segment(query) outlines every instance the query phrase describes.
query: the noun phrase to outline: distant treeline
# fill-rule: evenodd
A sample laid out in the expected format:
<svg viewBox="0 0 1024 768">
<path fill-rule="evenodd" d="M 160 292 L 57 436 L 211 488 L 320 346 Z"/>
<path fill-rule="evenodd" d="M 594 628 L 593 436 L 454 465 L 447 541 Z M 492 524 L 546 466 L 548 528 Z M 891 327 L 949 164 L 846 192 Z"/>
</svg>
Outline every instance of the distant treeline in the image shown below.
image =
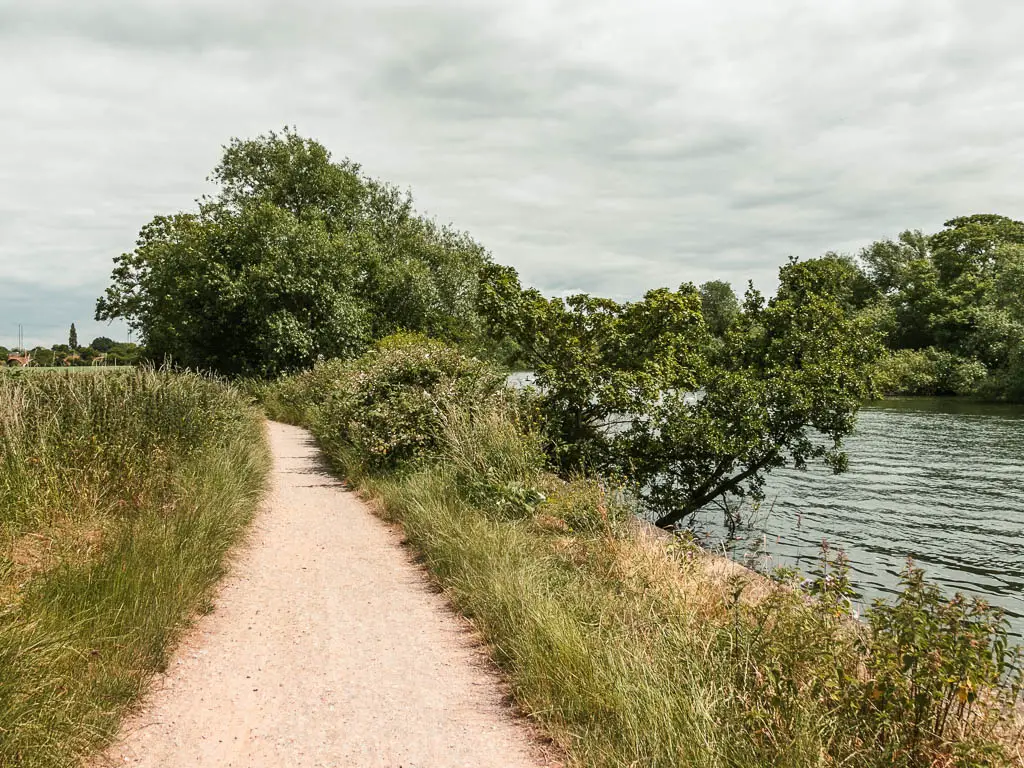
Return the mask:
<svg viewBox="0 0 1024 768">
<path fill-rule="evenodd" d="M 862 286 L 854 295 L 860 311 L 871 314 L 891 353 L 878 367 L 878 385 L 889 393 L 978 395 L 989 399 L 1024 400 L 1024 223 L 1000 215 L 982 214 L 951 219 L 938 234 L 926 235 L 919 231 L 905 231 L 895 240 L 878 241 L 861 252 L 856 282 Z"/>
<path fill-rule="evenodd" d="M 0 366 L 6 363 L 11 355 L 21 356 L 27 352 L 31 360 L 30 365 L 41 367 L 68 366 L 85 366 L 98 364 L 123 365 L 135 365 L 146 358 L 145 349 L 141 346 L 133 343 L 117 342 L 107 337 L 96 337 L 89 345 L 82 346 L 77 343 L 77 339 L 69 339 L 69 344 L 55 344 L 50 347 L 38 346 L 25 350 L 0 346 Z"/>
<path fill-rule="evenodd" d="M 855 256 L 827 252 L 820 260 L 833 261 L 843 279 L 835 287 L 850 312 L 867 319 L 888 349 L 873 369 L 874 386 L 882 394 L 935 395 L 970 395 L 992 400 L 1024 401 L 1024 223 L 1000 215 L 978 214 L 948 220 L 940 232 L 927 235 L 918 230 L 902 232 L 896 239 L 878 240 Z M 742 310 L 728 283 L 714 280 L 700 287 L 709 329 L 721 338 Z"/>
</svg>

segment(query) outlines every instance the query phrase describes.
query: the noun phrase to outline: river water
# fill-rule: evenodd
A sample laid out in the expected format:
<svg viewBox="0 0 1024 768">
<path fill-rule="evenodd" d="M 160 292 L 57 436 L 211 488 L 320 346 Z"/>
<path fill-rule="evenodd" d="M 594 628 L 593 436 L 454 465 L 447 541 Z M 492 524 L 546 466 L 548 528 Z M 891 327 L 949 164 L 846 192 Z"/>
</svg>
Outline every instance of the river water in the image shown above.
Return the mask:
<svg viewBox="0 0 1024 768">
<path fill-rule="evenodd" d="M 1014 634 L 1024 638 L 1024 407 L 976 404 L 953 399 L 919 398 L 890 400 L 862 408 L 855 433 L 846 442 L 851 464 L 848 472 L 836 476 L 823 467 L 775 470 L 766 486 L 767 498 L 760 510 L 745 509 L 743 524 L 733 537 L 724 528 L 721 512 L 701 511 L 691 526 L 707 546 L 762 568 L 792 564 L 806 572 L 816 564 L 823 539 L 848 553 L 861 610 L 874 598 L 892 594 L 908 555 L 924 568 L 929 579 L 942 585 L 949 594 L 958 591 L 982 597 L 1006 609 Z"/>
</svg>

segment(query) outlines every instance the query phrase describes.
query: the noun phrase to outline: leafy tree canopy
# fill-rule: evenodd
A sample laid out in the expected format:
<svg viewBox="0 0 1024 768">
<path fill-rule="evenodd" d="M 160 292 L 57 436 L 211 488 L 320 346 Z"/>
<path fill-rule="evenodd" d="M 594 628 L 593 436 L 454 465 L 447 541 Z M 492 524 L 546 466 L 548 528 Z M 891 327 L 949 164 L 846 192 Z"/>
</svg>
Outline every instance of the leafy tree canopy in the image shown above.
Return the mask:
<svg viewBox="0 0 1024 768">
<path fill-rule="evenodd" d="M 725 339 L 724 352 L 716 356 L 716 364 L 708 367 L 697 392 L 674 390 L 660 399 L 648 418 L 636 419 L 617 439 L 617 453 L 662 526 L 673 524 L 713 501 L 727 501 L 729 497 L 761 499 L 766 475 L 774 468 L 787 465 L 803 468 L 812 460 L 820 460 L 838 472 L 847 466 L 842 440 L 852 432 L 859 406 L 872 392 L 865 375 L 881 348 L 868 320 L 849 309 L 844 261 L 826 258 L 789 264 L 781 269 L 778 295 L 767 301 L 752 288 L 747 291 L 742 314 Z"/>
<path fill-rule="evenodd" d="M 977 214 L 950 219 L 935 235 L 906 231 L 895 240 L 878 241 L 862 251 L 861 260 L 878 294 L 871 312 L 878 318 L 887 318 L 886 341 L 893 350 L 921 351 L 925 356 L 904 356 L 885 365 L 895 391 L 973 391 L 990 397 L 1016 399 L 1024 397 L 1024 254 L 1024 222 L 993 214 Z M 950 361 L 939 365 L 934 376 L 925 375 L 930 361 Z M 891 374 L 902 370 L 908 374 L 905 387 Z M 971 373 L 951 377 L 942 372 L 954 368 Z"/>
<path fill-rule="evenodd" d="M 766 302 L 756 291 L 748 290 L 742 310 L 725 334 L 723 350 L 710 357 L 700 294 L 692 285 L 651 291 L 641 301 L 624 304 L 585 295 L 549 300 L 533 290 L 522 290 L 513 269 L 490 267 L 482 294 L 482 308 L 494 327 L 514 337 L 536 369 L 541 407 L 556 461 L 566 472 L 582 467 L 629 476 L 661 525 L 670 526 L 712 501 L 729 495 L 758 497 L 768 471 L 784 464 L 804 467 L 810 459 L 821 459 L 838 471 L 846 467 L 841 440 L 852 431 L 859 403 L 869 394 L 865 368 L 880 350 L 867 321 L 849 308 L 848 264 L 840 259 L 828 258 L 784 266 L 778 296 Z"/>
<path fill-rule="evenodd" d="M 152 357 L 231 374 L 271 376 L 309 366 L 319 357 L 351 357 L 372 341 L 402 328 L 472 345 L 480 342 L 482 327 L 475 308 L 479 269 L 490 260 L 485 250 L 467 235 L 415 214 L 410 195 L 362 175 L 359 166 L 347 160 L 335 162 L 324 146 L 287 130 L 250 140 L 232 140 L 212 174 L 219 193 L 199 201 L 198 211 L 156 217 L 141 230 L 135 251 L 117 257 L 111 285 L 97 304 L 97 319 L 124 318 L 140 332 Z"/>
<path fill-rule="evenodd" d="M 94 339 L 89 346 L 98 352 L 103 353 L 107 353 L 115 346 L 116 342 L 110 338 L 101 336 Z"/>
<path fill-rule="evenodd" d="M 1024 245 L 1024 222 L 993 214 L 977 214 L 948 220 L 943 229 L 931 238 L 935 264 L 941 283 L 945 286 L 952 286 L 963 280 L 982 280 L 988 278 L 997 265 L 1000 247 L 1007 244 Z"/>
<path fill-rule="evenodd" d="M 547 299 L 534 289 L 523 290 L 513 268 L 493 265 L 487 269 L 480 306 L 495 333 L 509 335 L 519 344 L 536 375 L 546 427 L 553 439 L 554 458 L 566 472 L 592 465 L 607 466 L 611 458 L 610 427 L 622 420 L 621 414 L 646 414 L 662 392 L 675 388 L 693 388 L 698 380 L 707 336 L 701 313 L 699 297 L 693 285 L 685 285 L 675 292 L 663 289 L 648 292 L 641 302 L 623 304 L 582 294 L 563 299 Z"/>
<path fill-rule="evenodd" d="M 44 347 L 36 347 L 29 351 L 34 365 L 47 367 L 54 365 L 55 356 L 53 351 Z"/>
</svg>

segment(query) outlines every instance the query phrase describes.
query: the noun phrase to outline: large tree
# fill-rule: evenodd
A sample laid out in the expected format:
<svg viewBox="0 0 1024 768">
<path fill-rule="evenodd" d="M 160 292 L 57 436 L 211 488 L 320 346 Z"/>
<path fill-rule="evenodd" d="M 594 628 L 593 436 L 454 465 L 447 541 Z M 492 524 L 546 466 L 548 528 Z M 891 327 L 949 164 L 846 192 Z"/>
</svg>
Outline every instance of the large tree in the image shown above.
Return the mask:
<svg viewBox="0 0 1024 768">
<path fill-rule="evenodd" d="M 114 346 L 116 342 L 109 338 L 101 336 L 102 337 L 95 337 L 89 346 L 98 352 L 103 353 L 109 352 Z"/>
<path fill-rule="evenodd" d="M 863 249 L 860 256 L 867 268 L 868 276 L 882 295 L 891 295 L 903 289 L 909 279 L 914 262 L 929 262 L 931 258 L 929 238 L 919 230 L 906 230 L 899 235 L 895 241 L 890 239 L 878 241 Z"/>
<path fill-rule="evenodd" d="M 55 355 L 52 350 L 40 346 L 29 351 L 33 364 L 42 367 L 48 367 L 53 366 L 55 359 Z"/>
<path fill-rule="evenodd" d="M 135 250 L 117 258 L 112 283 L 97 305 L 97 319 L 125 318 L 141 335 L 151 357 L 230 374 L 271 376 L 311 365 L 317 357 L 347 357 L 363 349 L 371 340 L 401 329 L 424 332 L 470 345 L 483 334 L 475 307 L 479 269 L 490 260 L 484 249 L 466 235 L 415 214 L 410 196 L 361 174 L 359 166 L 347 160 L 335 162 L 324 146 L 288 130 L 249 140 L 232 140 L 211 177 L 219 192 L 199 201 L 198 211 L 156 217 L 142 229 Z"/>
<path fill-rule="evenodd" d="M 933 257 L 943 287 L 957 288 L 960 292 L 984 286 L 993 278 L 998 266 L 998 253 L 1001 247 L 1009 244 L 1024 245 L 1024 223 L 1004 216 L 993 214 L 976 214 L 952 219 L 946 222 L 943 229 L 931 237 Z"/>
<path fill-rule="evenodd" d="M 122 256 L 114 273 L 115 284 L 99 302 L 99 318 L 126 317 L 144 334 L 148 348 L 157 359 L 167 356 L 182 364 L 234 375 L 272 375 L 309 364 L 318 356 L 347 356 L 361 349 L 368 331 L 365 310 L 352 292 L 353 270 L 346 238 L 329 234 L 319 221 L 302 222 L 288 211 L 260 201 L 234 213 L 212 206 L 199 215 L 185 214 L 157 218 L 143 229 L 134 252 Z"/>
<path fill-rule="evenodd" d="M 862 251 L 861 259 L 880 297 L 870 310 L 886 329 L 888 345 L 895 350 L 914 350 L 922 354 L 902 353 L 889 359 L 887 371 L 901 374 L 888 384 L 899 392 L 903 381 L 908 391 L 973 392 L 996 398 L 1024 399 L 1024 301 L 1024 222 L 993 214 L 978 214 L 951 219 L 935 235 L 906 231 L 895 240 L 878 241 Z M 970 376 L 955 375 L 959 384 L 953 387 L 942 372 L 948 368 Z M 934 371 L 929 361 L 941 363 Z"/>
<path fill-rule="evenodd" d="M 759 496 L 768 471 L 786 464 L 801 467 L 818 458 L 839 472 L 846 466 L 841 440 L 851 432 L 860 402 L 870 393 L 865 369 L 879 349 L 868 322 L 849 306 L 848 265 L 841 259 L 827 258 L 788 265 L 781 270 L 779 295 L 767 301 L 750 289 L 741 314 L 725 333 L 724 346 L 708 359 L 708 336 L 699 295 L 692 285 L 651 291 L 641 301 L 624 304 L 582 295 L 563 300 L 546 299 L 534 290 L 522 290 L 512 269 L 495 267 L 488 275 L 482 306 L 496 328 L 514 336 L 536 369 L 539 388 L 538 397 L 548 427 L 555 463 L 567 472 L 582 466 L 630 477 L 660 526 L 670 527 L 712 501 L 727 496 Z"/>
<path fill-rule="evenodd" d="M 523 289 L 513 268 L 493 265 L 488 268 L 480 305 L 496 334 L 509 335 L 520 345 L 525 359 L 535 372 L 540 404 L 556 464 L 565 472 L 595 468 L 607 468 L 616 461 L 612 453 L 616 432 L 635 418 L 649 414 L 664 391 L 693 389 L 699 381 L 708 339 L 697 290 L 688 283 L 676 291 L 661 289 L 649 291 L 640 302 L 623 303 L 582 294 L 565 299 L 544 297 L 537 289 Z"/>
<path fill-rule="evenodd" d="M 949 220 L 941 231 L 931 237 L 932 258 L 937 278 L 938 291 L 930 316 L 936 345 L 960 355 L 971 355 L 982 318 L 991 308 L 995 299 L 994 291 L 1006 264 L 1005 255 L 1024 245 L 1024 222 L 993 214 L 978 214 Z"/>
<path fill-rule="evenodd" d="M 697 392 L 671 391 L 662 397 L 648 418 L 637 420 L 618 439 L 618 453 L 660 526 L 670 526 L 715 500 L 731 497 L 761 499 L 766 476 L 772 469 L 787 465 L 801 468 L 818 459 L 839 473 L 847 466 L 842 440 L 852 432 L 860 403 L 871 394 L 866 371 L 881 349 L 869 320 L 849 307 L 844 280 L 849 274 L 842 260 L 828 258 L 791 263 L 781 269 L 778 295 L 767 301 L 753 289 L 747 292 L 742 314 L 727 338 L 724 352 L 709 366 Z"/>
</svg>

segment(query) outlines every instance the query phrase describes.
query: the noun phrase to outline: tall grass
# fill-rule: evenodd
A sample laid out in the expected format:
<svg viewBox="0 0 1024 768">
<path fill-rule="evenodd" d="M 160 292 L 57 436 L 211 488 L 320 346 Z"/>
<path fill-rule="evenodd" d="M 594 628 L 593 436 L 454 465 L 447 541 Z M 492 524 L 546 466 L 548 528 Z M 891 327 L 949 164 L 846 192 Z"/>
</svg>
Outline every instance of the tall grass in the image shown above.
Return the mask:
<svg viewBox="0 0 1024 768">
<path fill-rule="evenodd" d="M 432 412 L 430 448 L 397 466 L 376 469 L 360 452 L 365 436 L 348 439 L 322 372 L 284 383 L 289 412 L 308 421 L 338 468 L 381 504 L 382 514 L 402 524 L 408 539 L 455 605 L 475 622 L 507 676 L 517 702 L 564 749 L 571 766 L 693 766 L 703 768 L 779 766 L 855 766 L 863 768 L 1021 764 L 1012 710 L 1018 691 L 1006 683 L 1005 633 L 995 615 L 914 587 L 915 571 L 900 604 L 879 610 L 872 628 L 855 624 L 842 609 L 845 586 L 841 559 L 827 561 L 813 597 L 643 528 L 619 496 L 596 479 L 581 477 L 567 483 L 543 472 L 542 437 L 514 396 L 501 393 L 467 403 L 451 397 L 452 386 L 421 390 L 414 399 L 403 384 L 383 392 L 374 408 L 383 415 L 413 403 Z M 339 381 L 340 388 L 365 387 L 370 367 L 355 363 L 346 369 L 357 381 Z M 416 355 L 406 348 L 403 359 L 413 370 L 400 381 L 418 382 Z M 321 385 L 303 394 L 302 381 Z"/>
<path fill-rule="evenodd" d="M 270 461 L 261 419 L 237 390 L 201 376 L 140 370 L 101 376 L 79 376 L 56 373 L 0 379 L 0 765 L 71 766 L 115 735 L 121 717 L 165 661 L 170 647 L 196 611 L 207 606 L 211 588 L 222 574 L 228 553 L 244 532 L 263 490 Z"/>
<path fill-rule="evenodd" d="M 492 415 L 456 433 L 437 466 L 398 477 L 364 477 L 364 489 L 385 501 L 386 515 L 402 524 L 407 537 L 461 612 L 471 617 L 490 643 L 496 662 L 505 670 L 520 707 L 541 724 L 577 766 L 706 766 L 817 766 L 832 749 L 839 718 L 812 696 L 784 696 L 770 682 L 762 687 L 754 676 L 775 667 L 788 676 L 786 687 L 801 688 L 829 667 L 798 656 L 808 636 L 845 648 L 848 666 L 855 662 L 833 621 L 795 599 L 778 604 L 772 642 L 759 645 L 752 606 L 737 600 L 750 586 L 711 572 L 703 555 L 639 533 L 630 515 L 599 483 L 581 478 L 567 485 L 549 478 L 543 486 L 544 501 L 529 512 L 492 503 L 512 484 L 496 466 L 489 504 L 467 486 L 456 456 L 505 454 L 504 467 L 529 467 L 532 449 Z"/>
</svg>

